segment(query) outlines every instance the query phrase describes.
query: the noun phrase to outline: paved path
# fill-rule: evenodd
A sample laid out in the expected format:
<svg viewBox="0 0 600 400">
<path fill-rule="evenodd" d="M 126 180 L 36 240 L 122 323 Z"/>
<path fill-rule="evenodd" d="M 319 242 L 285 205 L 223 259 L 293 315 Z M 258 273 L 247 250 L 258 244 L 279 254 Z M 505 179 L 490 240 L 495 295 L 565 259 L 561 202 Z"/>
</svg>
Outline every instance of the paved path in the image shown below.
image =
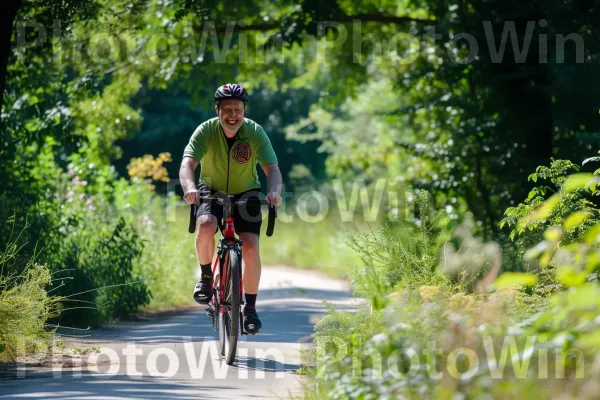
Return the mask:
<svg viewBox="0 0 600 400">
<path fill-rule="evenodd" d="M 356 300 L 351 298 L 347 283 L 323 277 L 313 272 L 277 267 L 266 267 L 263 271 L 259 299 L 257 305 L 264 328 L 259 335 L 243 338 L 238 347 L 238 357 L 234 366 L 227 366 L 218 355 L 216 336 L 209 319 L 199 306 L 165 317 L 154 317 L 147 320 L 114 325 L 92 332 L 89 338 L 75 339 L 79 348 L 99 347 L 100 353 L 92 352 L 86 355 L 57 359 L 46 367 L 20 368 L 12 372 L 12 379 L 5 376 L 0 382 L 0 398 L 29 399 L 124 399 L 133 398 L 156 399 L 215 399 L 284 398 L 301 393 L 301 376 L 294 373 L 300 366 L 300 350 L 309 348 L 314 323 L 325 313 L 324 299 L 341 309 L 348 310 L 356 308 Z"/>
</svg>

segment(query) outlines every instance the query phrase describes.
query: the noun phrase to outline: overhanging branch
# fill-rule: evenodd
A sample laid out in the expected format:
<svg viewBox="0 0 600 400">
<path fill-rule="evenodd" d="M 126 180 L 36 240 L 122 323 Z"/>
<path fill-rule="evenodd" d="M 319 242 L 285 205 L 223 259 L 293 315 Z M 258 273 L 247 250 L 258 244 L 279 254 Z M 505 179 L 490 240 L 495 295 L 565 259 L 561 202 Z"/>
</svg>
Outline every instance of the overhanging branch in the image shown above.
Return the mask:
<svg viewBox="0 0 600 400">
<path fill-rule="evenodd" d="M 326 19 L 321 22 L 352 23 L 350 22 L 373 23 L 377 23 L 403 25 L 410 23 L 415 23 L 423 25 L 432 25 L 435 21 L 431 19 L 422 19 L 405 16 L 396 16 L 380 14 L 357 14 L 359 15 L 345 16 L 333 19 Z M 202 31 L 206 29 L 211 33 L 235 33 L 247 31 L 253 31 L 262 32 L 274 30 L 282 28 L 282 24 L 277 22 L 272 23 L 253 24 L 247 25 L 238 23 L 230 24 L 223 26 L 205 27 L 201 25 L 195 25 L 194 29 L 197 31 Z"/>
</svg>

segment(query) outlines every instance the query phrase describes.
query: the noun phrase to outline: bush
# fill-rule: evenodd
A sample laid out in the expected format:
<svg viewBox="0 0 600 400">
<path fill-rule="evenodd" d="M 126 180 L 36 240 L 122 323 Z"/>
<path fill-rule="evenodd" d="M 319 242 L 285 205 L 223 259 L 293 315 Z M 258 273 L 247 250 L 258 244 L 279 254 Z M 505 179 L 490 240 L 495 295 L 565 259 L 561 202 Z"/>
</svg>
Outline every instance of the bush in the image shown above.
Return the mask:
<svg viewBox="0 0 600 400">
<path fill-rule="evenodd" d="M 449 237 L 449 219 L 444 211 L 430 216 L 429 197 L 427 191 L 421 191 L 417 199 L 419 214 L 419 222 L 400 221 L 394 226 L 388 225 L 378 231 L 364 234 L 349 235 L 349 243 L 367 266 L 356 270 L 353 275 L 355 286 L 358 292 L 373 299 L 374 306 L 378 308 L 382 303 L 375 299 L 381 299 L 394 285 L 411 286 L 429 284 L 445 284 L 446 278 L 437 272 L 440 250 L 443 245 Z"/>
<path fill-rule="evenodd" d="M 567 160 L 553 160 L 549 167 L 543 166 L 538 167 L 535 173 L 531 174 L 528 179 L 537 182 L 544 182 L 545 184 L 534 187 L 530 192 L 527 199 L 522 203 L 505 211 L 505 217 L 499 224 L 501 228 L 505 226 L 512 227 L 510 238 L 516 242 L 520 250 L 519 256 L 532 260 L 531 255 L 536 251 L 542 253 L 544 242 L 525 257 L 525 253 L 539 243 L 539 238 L 545 234 L 550 235 L 552 231 L 547 228 L 554 226 L 560 226 L 560 241 L 563 245 L 575 242 L 581 239 L 583 234 L 593 225 L 600 223 L 599 209 L 592 200 L 596 194 L 596 190 L 587 190 L 581 186 L 577 188 L 577 183 L 582 179 L 583 185 L 592 178 L 592 174 L 577 174 L 581 167 Z M 554 252 L 543 252 L 546 256 L 540 260 L 544 265 L 551 265 Z M 537 264 L 530 265 L 535 268 Z"/>
<path fill-rule="evenodd" d="M 143 247 L 135 230 L 121 218 L 116 225 L 111 235 L 99 237 L 96 244 L 85 250 L 79 255 L 77 264 L 74 269 L 69 269 L 58 271 L 63 283 L 68 279 L 66 284 L 58 290 L 56 294 L 61 294 L 69 304 L 60 316 L 60 320 L 83 325 L 95 324 L 99 322 L 131 316 L 142 306 L 150 302 L 150 293 L 142 278 L 133 274 L 133 265 L 140 256 Z"/>
</svg>

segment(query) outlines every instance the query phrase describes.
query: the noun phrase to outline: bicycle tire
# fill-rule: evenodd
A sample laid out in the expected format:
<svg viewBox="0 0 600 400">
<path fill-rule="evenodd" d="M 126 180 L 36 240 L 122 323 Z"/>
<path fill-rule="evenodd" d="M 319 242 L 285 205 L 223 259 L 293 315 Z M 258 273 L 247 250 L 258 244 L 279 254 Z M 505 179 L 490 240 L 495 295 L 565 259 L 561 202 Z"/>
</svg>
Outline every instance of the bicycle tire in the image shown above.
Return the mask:
<svg viewBox="0 0 600 400">
<path fill-rule="evenodd" d="M 234 250 L 229 250 L 226 255 L 227 268 L 224 294 L 225 304 L 229 303 L 231 305 L 224 305 L 219 313 L 219 338 L 221 346 L 221 355 L 225 358 L 227 365 L 232 365 L 235 359 L 237 348 L 237 343 L 240 330 L 241 287 L 240 286 L 240 269 L 239 254 Z"/>
</svg>

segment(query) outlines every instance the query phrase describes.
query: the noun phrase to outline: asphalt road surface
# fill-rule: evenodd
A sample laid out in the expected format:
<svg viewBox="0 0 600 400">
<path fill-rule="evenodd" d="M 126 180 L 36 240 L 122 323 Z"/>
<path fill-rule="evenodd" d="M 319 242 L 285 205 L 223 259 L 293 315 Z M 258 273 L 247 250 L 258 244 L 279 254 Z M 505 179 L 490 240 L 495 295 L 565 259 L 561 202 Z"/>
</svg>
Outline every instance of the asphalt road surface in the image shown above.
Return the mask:
<svg viewBox="0 0 600 400">
<path fill-rule="evenodd" d="M 218 341 L 209 318 L 200 306 L 165 316 L 151 317 L 146 320 L 113 325 L 87 333 L 88 337 L 69 338 L 70 347 L 78 349 L 79 355 L 71 349 L 53 360 L 20 366 L 0 372 L 0 399 L 126 399 L 133 398 L 156 399 L 242 399 L 285 398 L 302 393 L 302 376 L 295 373 L 301 363 L 301 350 L 310 348 L 314 323 L 325 313 L 324 300 L 343 310 L 355 309 L 358 303 L 351 296 L 347 283 L 327 278 L 313 272 L 277 267 L 264 267 L 257 307 L 264 327 L 259 335 L 240 338 L 236 360 L 234 366 L 227 366 L 218 353 Z"/>
</svg>

